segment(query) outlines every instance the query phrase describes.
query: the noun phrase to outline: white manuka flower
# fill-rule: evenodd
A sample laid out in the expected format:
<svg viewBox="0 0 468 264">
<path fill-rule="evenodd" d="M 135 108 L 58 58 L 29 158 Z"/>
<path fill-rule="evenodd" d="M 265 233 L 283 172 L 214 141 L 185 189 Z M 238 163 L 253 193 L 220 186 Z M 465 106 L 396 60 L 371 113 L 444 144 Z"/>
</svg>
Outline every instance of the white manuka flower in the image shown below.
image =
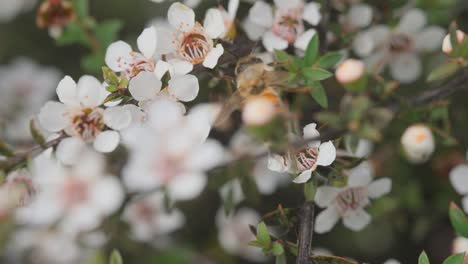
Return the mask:
<svg viewBox="0 0 468 264">
<path fill-rule="evenodd" d="M 254 210 L 247 208 L 242 208 L 227 217 L 224 210 L 220 209 L 217 214 L 216 218 L 216 222 L 218 229 L 218 239 L 221 245 L 228 253 L 246 258 L 251 261 L 260 262 L 265 261 L 265 255 L 260 248 L 249 246 L 248 243 L 252 241 L 256 240 L 255 235 L 250 231 L 249 225 L 255 225 L 262 220 L 261 219 L 260 215 Z"/>
<path fill-rule="evenodd" d="M 219 6 L 218 8 L 212 8 L 207 10 L 206 16 L 210 15 L 210 13 L 212 9 L 220 11 L 222 16 L 224 20 L 224 31 L 221 35 L 220 38 L 226 39 L 227 40 L 231 40 L 235 37 L 236 33 L 235 24 L 236 15 L 238 10 L 239 4 L 239 0 L 229 0 L 227 11 L 223 6 Z"/>
<path fill-rule="evenodd" d="M 119 207 L 124 197 L 122 188 L 117 178 L 105 172 L 105 160 L 102 154 L 89 150 L 81 155 L 79 164 L 71 167 L 64 166 L 51 155 L 53 150 L 49 149 L 34 160 L 31 171 L 33 182 L 37 188 L 36 196 L 29 205 L 18 210 L 16 216 L 19 223 L 44 226 L 48 226 L 57 224 L 60 229 L 70 234 L 75 234 L 96 228 L 104 218 L 115 212 Z"/>
<path fill-rule="evenodd" d="M 162 37 L 170 41 L 172 50 L 171 55 L 181 63 L 196 65 L 201 63 L 203 66 L 211 69 L 215 67 L 220 57 L 223 53 L 225 48 L 220 44 L 215 44 L 213 40 L 221 37 L 225 30 L 223 17 L 221 13 L 218 9 L 209 9 L 204 20 L 203 26 L 199 23 L 195 21 L 195 14 L 193 10 L 185 5 L 177 2 L 172 4 L 168 11 L 168 21 L 174 30 L 171 34 L 167 34 Z"/>
<path fill-rule="evenodd" d="M 459 194 L 464 196 L 462 200 L 462 205 L 465 212 L 468 213 L 468 164 L 464 163 L 457 166 L 452 169 L 449 176 L 452 184 L 454 188 Z M 467 155 L 468 157 L 468 152 Z"/>
<path fill-rule="evenodd" d="M 330 141 L 322 143 L 317 140 L 310 143 L 302 150 L 296 153 L 290 153 L 284 156 L 277 155 L 275 154 L 269 157 L 268 166 L 269 170 L 280 172 L 298 173 L 300 174 L 292 181 L 296 183 L 305 183 L 311 178 L 312 172 L 316 170 L 317 166 L 328 166 L 332 164 L 336 158 L 336 149 L 332 142 Z M 315 123 L 312 123 L 304 127 L 303 132 L 303 137 L 306 139 L 318 137 L 320 136 Z"/>
<path fill-rule="evenodd" d="M 396 27 L 391 29 L 385 25 L 378 25 L 358 34 L 354 40 L 353 47 L 355 52 L 360 56 L 364 58 L 368 69 L 372 70 L 381 71 L 388 63 L 392 77 L 404 83 L 409 83 L 417 80 L 422 71 L 422 65 L 419 57 L 419 53 L 433 51 L 437 50 L 441 45 L 445 32 L 441 27 L 435 26 L 430 26 L 425 28 L 427 20 L 424 12 L 418 9 L 413 9 L 405 13 Z"/>
<path fill-rule="evenodd" d="M 290 44 L 294 44 L 294 47 L 301 50 L 305 50 L 310 40 L 317 33 L 313 28 L 305 31 L 304 20 L 312 25 L 316 25 L 321 21 L 320 5 L 314 2 L 306 3 L 302 0 L 274 0 L 276 7 L 273 7 L 269 4 L 263 1 L 256 1 L 252 8 L 250 9 L 248 18 L 245 22 L 244 27 L 248 36 L 253 40 L 258 40 L 262 38 L 263 44 L 267 51 L 271 52 L 275 50 L 285 50 Z"/>
<path fill-rule="evenodd" d="M 133 238 L 139 241 L 151 242 L 156 239 L 160 239 L 161 237 L 170 233 L 181 227 L 185 221 L 184 215 L 177 209 L 172 209 L 168 212 L 164 205 L 164 194 L 160 192 L 159 193 L 155 193 L 141 199 L 137 198 L 137 201 L 133 202 L 125 208 L 123 215 L 123 219 L 129 223 L 132 233 Z"/>
<path fill-rule="evenodd" d="M 91 76 L 85 76 L 81 77 L 77 84 L 71 77 L 67 76 L 58 84 L 57 93 L 60 102 L 51 101 L 47 102 L 41 110 L 39 116 L 39 121 L 42 127 L 50 132 L 59 132 L 63 130 L 72 137 L 62 140 L 58 147 L 58 156 L 61 161 L 68 164 L 76 160 L 84 143 L 93 143 L 94 148 L 101 152 L 112 152 L 117 146 L 120 139 L 119 133 L 114 130 L 120 130 L 125 128 L 131 123 L 131 113 L 124 107 L 117 106 L 104 109 L 100 107 L 109 93 L 104 88 L 102 84 L 95 78 Z M 113 130 L 104 130 L 106 125 Z"/>
<path fill-rule="evenodd" d="M 2 0 L 0 3 L 0 23 L 4 22 L 8 22 L 15 18 L 19 13 L 31 10 L 34 6 L 36 4 L 37 0 Z"/>
<path fill-rule="evenodd" d="M 184 116 L 179 105 L 175 102 L 166 98 L 161 98 L 153 103 L 149 108 L 147 122 L 141 126 L 126 132 L 124 141 L 128 143 L 131 151 L 130 160 L 123 172 L 124 181 L 130 191 L 141 191 L 152 190 L 156 188 L 165 188 L 171 199 L 176 200 L 187 200 L 195 198 L 205 187 L 207 180 L 205 172 L 224 161 L 224 152 L 222 146 L 216 141 L 207 139 L 211 127 L 208 117 L 201 110 Z"/>
<path fill-rule="evenodd" d="M 361 28 L 365 28 L 371 24 L 373 16 L 373 11 L 371 6 L 366 4 L 353 4 L 349 9 L 345 15 L 339 17 L 339 21 L 342 26 L 344 31 L 349 32 L 353 32 Z"/>
<path fill-rule="evenodd" d="M 164 43 L 159 43 L 162 41 L 158 39 L 157 28 L 151 26 L 145 29 L 144 29 L 137 39 L 137 45 L 140 52 L 133 51 L 131 46 L 127 43 L 123 41 L 118 41 L 111 44 L 107 49 L 105 59 L 107 65 L 113 72 L 121 72 L 126 78 L 130 79 L 142 72 L 150 72 L 161 78 L 167 70 L 166 66 L 159 65 L 162 61 L 155 63 L 155 59 L 164 49 Z"/>
<path fill-rule="evenodd" d="M 354 231 L 360 231 L 371 222 L 371 216 L 363 209 L 370 204 L 370 199 L 376 199 L 390 192 L 392 181 L 388 178 L 379 179 L 372 182 L 373 169 L 368 162 L 363 162 L 354 169 L 348 171 L 348 181 L 346 186 L 341 188 L 329 186 L 321 186 L 317 188 L 317 192 L 315 197 L 315 201 L 318 206 L 326 209 L 317 215 L 315 226 L 316 233 L 324 233 L 330 231 L 341 217 L 345 226 Z"/>
<path fill-rule="evenodd" d="M 11 64 L 0 67 L 0 125 L 6 129 L 3 133 L 4 137 L 11 141 L 29 141 L 31 138 L 29 124 L 30 119 L 37 113 L 42 105 L 53 96 L 54 90 L 60 79 L 59 71 L 54 68 L 40 65 L 28 58 L 19 58 L 14 60 Z"/>
</svg>

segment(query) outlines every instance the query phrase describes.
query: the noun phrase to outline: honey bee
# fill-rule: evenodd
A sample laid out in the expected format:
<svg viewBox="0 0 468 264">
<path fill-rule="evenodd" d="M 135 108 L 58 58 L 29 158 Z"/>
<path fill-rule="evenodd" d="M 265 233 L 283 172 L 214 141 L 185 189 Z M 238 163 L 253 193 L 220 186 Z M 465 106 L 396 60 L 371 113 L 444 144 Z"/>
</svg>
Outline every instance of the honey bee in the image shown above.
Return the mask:
<svg viewBox="0 0 468 264">
<path fill-rule="evenodd" d="M 279 94 L 280 88 L 286 85 L 288 78 L 288 72 L 280 70 L 277 70 L 272 66 L 265 64 L 260 58 L 253 56 L 247 56 L 247 57 L 240 59 L 235 68 L 236 80 L 236 90 L 230 97 L 221 109 L 220 113 L 215 121 L 214 126 L 218 128 L 225 127 L 229 118 L 234 111 L 241 109 L 247 100 L 257 97 L 267 98 L 273 102 L 280 108 L 282 104 Z"/>
</svg>

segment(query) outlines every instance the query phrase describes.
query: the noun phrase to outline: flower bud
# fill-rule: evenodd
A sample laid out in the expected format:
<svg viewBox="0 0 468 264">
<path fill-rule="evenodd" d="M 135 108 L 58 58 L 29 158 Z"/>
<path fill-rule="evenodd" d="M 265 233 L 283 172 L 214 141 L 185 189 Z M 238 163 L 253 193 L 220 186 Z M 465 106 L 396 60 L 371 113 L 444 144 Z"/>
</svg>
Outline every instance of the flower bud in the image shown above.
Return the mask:
<svg viewBox="0 0 468 264">
<path fill-rule="evenodd" d="M 56 28 L 62 28 L 72 22 L 76 19 L 76 15 L 75 11 L 71 2 L 67 0 L 45 0 L 40 6 L 37 13 L 36 22 L 39 28 L 48 28 L 55 27 L 52 33 L 58 32 Z"/>
<path fill-rule="evenodd" d="M 427 126 L 420 124 L 409 126 L 405 131 L 401 139 L 401 143 L 405 152 L 407 158 L 410 162 L 418 164 L 427 161 L 434 151 L 435 149 L 435 144 L 433 135 L 430 129 Z"/>
<path fill-rule="evenodd" d="M 275 102 L 266 97 L 256 97 L 247 101 L 246 105 L 244 107 L 242 115 L 243 122 L 247 125 L 258 126 L 266 124 L 274 118 L 277 112 L 277 108 Z"/>
<path fill-rule="evenodd" d="M 339 65 L 335 73 L 336 79 L 342 84 L 348 84 L 356 81 L 360 79 L 363 75 L 365 70 L 365 66 L 363 62 L 359 60 L 353 59 L 348 59 Z"/>
<path fill-rule="evenodd" d="M 447 54 L 449 54 L 452 52 L 453 48 L 450 37 L 450 34 L 447 34 L 443 40 L 442 49 L 443 52 Z M 458 43 L 462 43 L 463 42 L 465 37 L 465 33 L 464 32 L 460 30 L 456 30 L 456 35 Z"/>
</svg>

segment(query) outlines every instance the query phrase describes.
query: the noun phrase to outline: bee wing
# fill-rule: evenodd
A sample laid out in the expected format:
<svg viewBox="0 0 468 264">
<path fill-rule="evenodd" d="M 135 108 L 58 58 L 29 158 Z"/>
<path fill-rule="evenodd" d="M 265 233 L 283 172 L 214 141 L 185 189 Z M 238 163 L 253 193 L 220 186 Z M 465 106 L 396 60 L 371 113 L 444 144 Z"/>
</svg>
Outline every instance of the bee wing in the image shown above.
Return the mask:
<svg viewBox="0 0 468 264">
<path fill-rule="evenodd" d="M 219 129 L 225 127 L 232 113 L 241 107 L 242 103 L 244 100 L 244 98 L 239 90 L 236 90 L 227 101 L 226 101 L 216 119 L 214 123 L 214 127 Z"/>
<path fill-rule="evenodd" d="M 264 79 L 267 86 L 281 86 L 285 85 L 288 81 L 289 75 L 289 73 L 285 71 L 266 71 L 264 74 Z"/>
</svg>

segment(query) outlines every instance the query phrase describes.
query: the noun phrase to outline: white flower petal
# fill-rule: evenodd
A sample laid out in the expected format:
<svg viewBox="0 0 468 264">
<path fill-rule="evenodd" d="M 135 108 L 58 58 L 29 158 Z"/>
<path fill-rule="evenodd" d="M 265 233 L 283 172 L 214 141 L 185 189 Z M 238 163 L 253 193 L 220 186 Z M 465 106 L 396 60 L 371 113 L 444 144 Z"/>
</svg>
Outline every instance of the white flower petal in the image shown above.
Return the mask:
<svg viewBox="0 0 468 264">
<path fill-rule="evenodd" d="M 132 49 L 130 45 L 123 41 L 119 41 L 112 43 L 107 49 L 105 59 L 106 65 L 112 70 L 116 72 L 120 72 L 125 70 L 124 64 L 122 63 L 129 61 L 131 58 L 130 52 L 131 54 L 132 50 Z"/>
<path fill-rule="evenodd" d="M 102 104 L 104 99 L 102 95 L 104 89 L 100 82 L 95 77 L 88 75 L 83 75 L 79 80 L 77 86 L 77 91 L 79 100 L 83 106 L 88 107 L 96 107 Z"/>
<path fill-rule="evenodd" d="M 468 214 L 468 195 L 462 198 L 462 205 L 465 212 L 466 213 Z"/>
<path fill-rule="evenodd" d="M 256 41 L 260 40 L 263 35 L 264 35 L 268 28 L 261 26 L 255 23 L 251 20 L 247 18 L 248 19 L 245 19 L 243 23 L 243 27 L 249 39 Z"/>
<path fill-rule="evenodd" d="M 65 128 L 68 124 L 68 120 L 65 116 L 66 110 L 66 106 L 60 102 L 48 101 L 41 109 L 38 117 L 41 127 L 50 132 L 58 132 Z"/>
<path fill-rule="evenodd" d="M 263 36 L 262 42 L 264 46 L 267 51 L 272 52 L 275 50 L 282 50 L 286 49 L 289 45 L 289 43 L 285 40 L 275 35 L 272 31 L 267 31 Z"/>
<path fill-rule="evenodd" d="M 373 50 L 375 46 L 374 41 L 371 35 L 367 32 L 359 32 L 355 37 L 352 44 L 353 50 L 358 56 L 363 57 L 364 57 L 370 54 Z"/>
<path fill-rule="evenodd" d="M 296 40 L 294 44 L 294 47 L 301 50 L 305 51 L 306 50 L 309 43 L 312 38 L 316 33 L 316 30 L 314 29 L 309 29 L 300 35 Z"/>
<path fill-rule="evenodd" d="M 223 54 L 224 53 L 224 49 L 222 45 L 221 44 L 217 44 L 215 48 L 214 48 L 208 53 L 203 62 L 203 66 L 207 68 L 213 69 L 217 64 L 219 59 Z"/>
<path fill-rule="evenodd" d="M 335 225 L 338 221 L 340 217 L 337 210 L 336 210 L 334 206 L 330 206 L 318 214 L 315 221 L 315 232 L 322 234 L 330 231 Z"/>
<path fill-rule="evenodd" d="M 117 210 L 121 204 L 124 198 L 124 193 L 120 184 L 117 178 L 113 176 L 105 176 L 94 184 L 91 191 L 90 197 L 92 204 L 96 207 L 105 215 L 109 215 Z"/>
<path fill-rule="evenodd" d="M 306 139 L 317 138 L 319 141 L 320 134 L 318 130 L 317 129 L 317 124 L 315 123 L 311 123 L 307 125 L 303 128 L 303 138 Z"/>
<path fill-rule="evenodd" d="M 368 161 L 364 161 L 356 167 L 348 171 L 348 186 L 353 187 L 357 187 L 366 186 L 370 184 L 372 180 L 373 173 L 373 169 Z"/>
<path fill-rule="evenodd" d="M 343 224 L 348 228 L 354 231 L 360 231 L 366 227 L 370 222 L 371 220 L 371 216 L 366 212 L 362 209 L 360 209 L 356 210 L 348 211 L 343 217 Z"/>
<path fill-rule="evenodd" d="M 226 30 L 225 28 L 224 19 L 222 15 L 220 10 L 217 8 L 211 8 L 206 12 L 203 26 L 207 35 L 213 39 L 219 38 L 225 31 Z"/>
<path fill-rule="evenodd" d="M 56 92 L 60 101 L 65 104 L 68 105 L 74 105 L 78 103 L 77 94 L 77 86 L 75 81 L 69 76 L 65 76 L 59 83 L 57 87 Z"/>
<path fill-rule="evenodd" d="M 303 1 L 301 0 L 274 0 L 275 6 L 279 9 L 283 10 L 287 10 L 296 8 L 301 7 L 301 5 Z"/>
<path fill-rule="evenodd" d="M 238 9 L 240 0 L 229 0 L 228 7 L 227 12 L 228 10 L 228 15 L 231 20 L 234 20 L 236 16 Z"/>
<path fill-rule="evenodd" d="M 133 98 L 139 101 L 150 100 L 154 98 L 161 89 L 162 83 L 154 73 L 143 71 L 129 81 L 129 91 Z"/>
<path fill-rule="evenodd" d="M 172 78 L 169 82 L 168 87 L 169 93 L 175 97 L 179 100 L 184 102 L 188 102 L 194 100 L 198 94 L 199 90 L 199 86 L 198 79 L 193 75 L 185 75 Z"/>
<path fill-rule="evenodd" d="M 172 29 L 167 27 L 158 27 L 156 28 L 157 36 L 157 53 L 162 54 L 168 54 L 174 51 L 175 47 L 172 42 L 173 40 L 173 35 L 174 33 Z"/>
<path fill-rule="evenodd" d="M 168 62 L 170 65 L 171 66 L 170 71 L 171 76 L 174 77 L 181 75 L 185 75 L 189 73 L 193 70 L 193 64 L 185 60 L 177 59 L 170 59 L 172 60 L 168 60 Z"/>
<path fill-rule="evenodd" d="M 457 165 L 454 169 L 453 168 L 450 172 L 450 180 L 455 190 L 460 194 L 464 195 L 468 194 L 468 166 L 467 164 Z"/>
<path fill-rule="evenodd" d="M 193 199 L 199 195 L 202 191 L 206 185 L 207 179 L 205 175 L 198 173 L 187 173 L 185 174 L 178 175 L 172 179 L 168 186 L 168 192 L 172 199 L 176 200 L 189 200 Z"/>
<path fill-rule="evenodd" d="M 164 130 L 169 128 L 177 124 L 181 120 L 183 113 L 180 108 L 176 101 L 166 98 L 158 98 L 154 103 L 149 106 L 148 113 L 149 121 L 151 126 L 158 130 Z"/>
<path fill-rule="evenodd" d="M 392 186 L 392 182 L 390 178 L 383 178 L 375 181 L 371 183 L 368 187 L 369 197 L 375 199 L 387 194 L 391 191 Z"/>
<path fill-rule="evenodd" d="M 421 30 L 422 30 L 424 26 L 425 26 L 427 21 L 425 13 L 422 10 L 418 9 L 411 9 L 404 14 L 399 23 L 396 29 L 396 31 L 405 33 L 410 34 L 415 34 Z"/>
<path fill-rule="evenodd" d="M 200 103 L 191 108 L 188 114 L 188 116 L 190 116 L 194 115 L 211 125 L 212 125 L 219 114 L 221 110 L 221 105 L 216 103 Z"/>
<path fill-rule="evenodd" d="M 410 83 L 418 79 L 422 72 L 422 67 L 421 62 L 419 58 L 416 54 L 402 54 L 392 59 L 390 63 L 390 69 L 392 77 L 393 77 L 403 83 Z"/>
<path fill-rule="evenodd" d="M 335 187 L 327 186 L 321 186 L 317 188 L 316 194 L 314 200 L 317 205 L 322 208 L 330 206 L 330 205 L 334 200 L 337 196 L 340 191 L 340 189 Z"/>
<path fill-rule="evenodd" d="M 82 155 L 86 148 L 86 145 L 83 140 L 80 139 L 75 137 L 69 137 L 71 138 L 66 138 L 64 139 L 58 144 L 56 152 L 57 159 L 63 163 L 63 164 L 70 165 L 76 164 L 80 159 Z"/>
<path fill-rule="evenodd" d="M 199 171 L 205 171 L 210 169 L 218 165 L 224 161 L 224 150 L 220 143 L 214 140 L 209 139 L 204 143 L 195 148 L 191 154 L 185 165 L 186 165 L 188 169 Z"/>
<path fill-rule="evenodd" d="M 303 15 L 303 19 L 313 26 L 318 25 L 322 17 L 320 11 L 320 4 L 319 4 L 315 2 L 313 2 L 306 4 L 306 6 L 304 8 Z"/>
<path fill-rule="evenodd" d="M 372 9 L 369 5 L 365 4 L 356 4 L 358 5 L 353 5 L 348 12 L 346 22 L 351 24 L 351 27 L 356 28 L 363 28 L 369 26 L 372 21 L 372 16 L 373 14 Z"/>
<path fill-rule="evenodd" d="M 272 154 L 274 155 L 269 155 L 268 160 L 268 164 L 267 166 L 269 170 L 277 172 L 285 172 L 289 169 L 286 165 L 285 167 L 285 162 L 284 157 L 276 154 Z"/>
<path fill-rule="evenodd" d="M 93 143 L 93 147 L 98 151 L 104 153 L 108 153 L 113 151 L 118 145 L 120 140 L 120 136 L 118 132 L 107 130 L 109 131 L 104 131 L 99 134 L 95 139 Z"/>
<path fill-rule="evenodd" d="M 270 28 L 273 23 L 273 10 L 271 6 L 267 3 L 263 1 L 256 1 L 249 11 L 248 19 L 254 23 L 263 27 L 265 27 Z"/>
<path fill-rule="evenodd" d="M 193 10 L 189 7 L 181 3 L 177 2 L 171 5 L 168 11 L 168 20 L 171 25 L 175 28 L 184 31 L 186 31 L 192 28 L 195 24 L 195 14 Z"/>
<path fill-rule="evenodd" d="M 308 170 L 301 172 L 294 180 L 293 178 L 293 182 L 297 184 L 301 184 L 306 182 L 311 178 L 312 174 L 312 170 Z"/>
<path fill-rule="evenodd" d="M 157 36 L 156 29 L 152 26 L 143 30 L 143 31 L 139 36 L 137 39 L 137 44 L 139 49 L 144 56 L 149 59 L 152 58 L 155 53 L 157 44 Z"/>
<path fill-rule="evenodd" d="M 125 128 L 129 126 L 132 121 L 132 113 L 125 108 L 121 106 L 115 106 L 117 107 L 113 107 L 107 108 L 104 112 L 104 116 L 103 116 L 105 124 L 112 129 L 116 130 L 120 130 Z"/>
<path fill-rule="evenodd" d="M 319 148 L 319 153 L 317 159 L 317 165 L 322 166 L 328 166 L 332 164 L 335 161 L 336 157 L 336 149 L 332 142 L 328 141 L 329 142 L 322 143 Z"/>
<path fill-rule="evenodd" d="M 440 48 L 441 44 L 446 32 L 443 28 L 436 26 L 431 26 L 426 28 L 415 36 L 415 48 L 420 51 L 434 51 Z"/>
</svg>

